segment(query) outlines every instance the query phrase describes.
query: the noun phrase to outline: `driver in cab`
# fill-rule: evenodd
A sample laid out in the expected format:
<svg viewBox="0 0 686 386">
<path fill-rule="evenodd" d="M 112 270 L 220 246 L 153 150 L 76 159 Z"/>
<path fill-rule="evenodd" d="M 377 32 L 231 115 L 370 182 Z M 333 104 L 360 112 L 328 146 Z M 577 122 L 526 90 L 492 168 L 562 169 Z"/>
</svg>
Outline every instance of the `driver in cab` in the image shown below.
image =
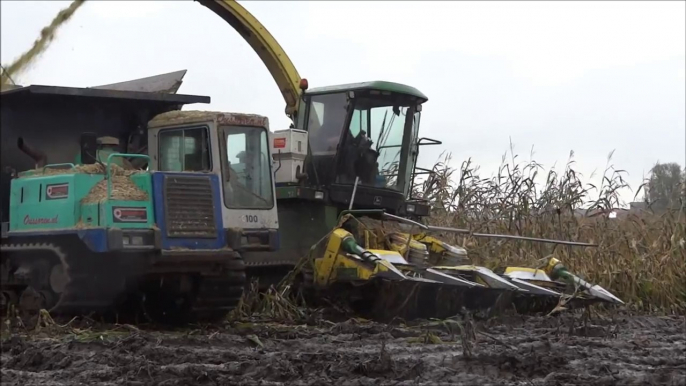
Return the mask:
<svg viewBox="0 0 686 386">
<path fill-rule="evenodd" d="M 96 141 L 97 145 L 95 157 L 96 163 L 98 162 L 103 164 L 107 164 L 108 158 L 111 154 L 122 152 L 119 150 L 120 142 L 118 138 L 110 136 L 104 136 L 102 137 L 98 137 Z M 123 168 L 131 170 L 135 168 L 125 157 L 113 157 L 111 162 Z M 75 158 L 75 164 L 82 164 L 82 159 L 80 151 Z"/>
<path fill-rule="evenodd" d="M 332 108 L 328 108 L 323 117 L 319 117 L 319 115 L 313 108 L 310 113 L 308 131 L 310 145 L 312 149 L 313 154 L 320 155 L 331 155 L 335 154 L 340 138 L 346 114 L 346 109 Z M 324 121 L 319 125 L 320 120 Z"/>
<path fill-rule="evenodd" d="M 245 151 L 241 151 L 236 156 L 238 162 L 233 164 L 228 160 L 228 181 L 224 181 L 224 188 L 227 193 L 227 204 L 231 206 L 247 208 L 259 206 L 263 204 L 264 199 L 253 192 L 250 188 L 256 182 L 252 180 L 252 170 L 253 166 L 250 158 Z"/>
</svg>

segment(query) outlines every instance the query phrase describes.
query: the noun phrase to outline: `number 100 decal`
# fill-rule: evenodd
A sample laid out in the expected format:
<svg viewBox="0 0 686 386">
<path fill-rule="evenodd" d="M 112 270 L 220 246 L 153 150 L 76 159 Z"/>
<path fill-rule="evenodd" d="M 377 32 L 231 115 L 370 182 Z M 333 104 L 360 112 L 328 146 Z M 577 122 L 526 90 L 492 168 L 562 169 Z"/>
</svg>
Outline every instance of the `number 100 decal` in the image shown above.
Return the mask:
<svg viewBox="0 0 686 386">
<path fill-rule="evenodd" d="M 243 221 L 249 223 L 258 223 L 259 220 L 257 215 L 244 215 L 243 217 Z"/>
</svg>

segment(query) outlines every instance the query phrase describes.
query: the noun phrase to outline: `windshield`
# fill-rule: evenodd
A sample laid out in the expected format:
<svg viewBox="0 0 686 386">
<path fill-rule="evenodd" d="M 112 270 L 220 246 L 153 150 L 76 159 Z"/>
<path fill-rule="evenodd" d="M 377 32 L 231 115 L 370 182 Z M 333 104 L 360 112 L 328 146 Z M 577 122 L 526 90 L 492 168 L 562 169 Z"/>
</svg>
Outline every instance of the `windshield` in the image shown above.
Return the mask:
<svg viewBox="0 0 686 386">
<path fill-rule="evenodd" d="M 377 99 L 358 98 L 355 102 L 344 151 L 346 160 L 341 171 L 338 176 L 338 182 L 345 183 L 354 183 L 356 175 L 360 177 L 360 183 L 366 185 L 397 190 L 403 192 L 404 188 L 399 181 L 400 159 L 404 136 L 405 123 L 407 118 L 408 107 L 389 104 Z"/>
<path fill-rule="evenodd" d="M 187 171 L 207 171 L 211 169 L 209 146 L 208 132 L 206 127 L 194 127 L 190 128 L 166 129 L 160 131 L 159 136 L 159 170 L 179 172 Z"/>
<path fill-rule="evenodd" d="M 224 197 L 225 205 L 229 208 L 258 209 L 269 209 L 273 207 L 273 195 L 270 156 L 267 131 L 263 128 L 230 126 L 221 128 L 225 141 L 225 166 L 222 171 L 224 178 Z"/>
<path fill-rule="evenodd" d="M 311 97 L 309 115 L 307 128 L 312 155 L 334 155 L 336 151 L 346 116 L 346 103 L 347 99 L 344 93 L 319 95 Z"/>
</svg>

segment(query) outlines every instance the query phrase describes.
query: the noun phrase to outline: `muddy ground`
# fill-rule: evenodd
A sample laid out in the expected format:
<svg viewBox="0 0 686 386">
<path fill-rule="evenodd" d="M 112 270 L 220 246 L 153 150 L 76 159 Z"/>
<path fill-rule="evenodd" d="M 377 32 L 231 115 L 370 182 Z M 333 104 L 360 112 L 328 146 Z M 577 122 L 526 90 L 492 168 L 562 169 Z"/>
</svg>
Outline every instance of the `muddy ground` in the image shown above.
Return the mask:
<svg viewBox="0 0 686 386">
<path fill-rule="evenodd" d="M 596 317 L 585 324 L 577 315 L 552 317 L 504 317 L 486 322 L 436 322 L 421 326 L 387 325 L 355 319 L 337 323 L 320 319 L 309 324 L 289 325 L 261 322 L 233 322 L 226 325 L 164 332 L 146 327 L 87 325 L 53 328 L 27 334 L 19 329 L 4 335 L 1 348 L 2 385 L 323 385 L 441 385 L 686 385 L 686 322 L 684 317 Z"/>
</svg>

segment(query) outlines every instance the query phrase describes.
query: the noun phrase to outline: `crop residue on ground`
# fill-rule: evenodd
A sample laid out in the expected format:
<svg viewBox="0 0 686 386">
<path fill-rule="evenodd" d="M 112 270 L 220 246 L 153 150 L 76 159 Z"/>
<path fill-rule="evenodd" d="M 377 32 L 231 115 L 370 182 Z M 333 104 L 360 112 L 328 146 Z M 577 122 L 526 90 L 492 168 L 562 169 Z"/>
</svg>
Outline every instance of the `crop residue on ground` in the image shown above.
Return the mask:
<svg viewBox="0 0 686 386">
<path fill-rule="evenodd" d="M 273 323 L 232 323 L 222 327 L 174 332 L 150 331 L 133 327 L 64 334 L 13 335 L 2 340 L 2 385 L 189 385 L 231 384 L 236 385 L 319 385 L 323 384 L 368 385 L 434 385 L 439 384 L 462 385 L 489 384 L 512 385 L 682 385 L 686 383 L 686 353 L 685 321 L 684 317 L 621 317 L 614 320 L 596 319 L 584 324 L 570 315 L 555 317 L 513 317 L 489 321 L 479 325 L 468 350 L 462 345 L 460 334 L 445 327 L 446 323 L 435 323 L 430 327 L 411 327 L 379 324 L 357 319 L 337 323 L 322 321 L 309 325 L 284 325 Z"/>
</svg>

